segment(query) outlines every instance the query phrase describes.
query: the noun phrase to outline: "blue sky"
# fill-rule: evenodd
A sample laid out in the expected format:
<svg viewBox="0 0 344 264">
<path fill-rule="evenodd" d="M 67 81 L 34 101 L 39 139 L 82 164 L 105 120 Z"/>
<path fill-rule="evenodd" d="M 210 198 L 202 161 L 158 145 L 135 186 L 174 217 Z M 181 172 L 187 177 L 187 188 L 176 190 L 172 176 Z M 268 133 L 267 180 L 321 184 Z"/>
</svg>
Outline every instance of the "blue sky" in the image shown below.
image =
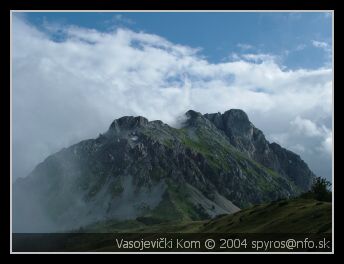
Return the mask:
<svg viewBox="0 0 344 264">
<path fill-rule="evenodd" d="M 332 14 L 327 12 L 278 12 L 274 13 L 268 12 L 228 12 L 184 13 L 180 12 L 154 13 L 141 12 L 137 13 L 112 13 L 104 12 L 92 13 L 46 12 L 44 13 L 25 13 L 26 19 L 35 26 L 44 29 L 45 24 L 74 25 L 106 32 L 117 27 L 125 27 L 135 31 L 140 31 L 161 36 L 174 43 L 201 48 L 200 54 L 206 57 L 208 61 L 213 62 L 227 61 L 235 53 L 260 53 L 272 54 L 277 57 L 280 64 L 291 69 L 305 68 L 312 69 L 318 68 L 329 64 L 331 59 L 329 55 L 332 44 Z M 60 37 L 54 33 L 56 39 Z"/>
<path fill-rule="evenodd" d="M 254 125 L 263 131 L 270 142 L 276 142 L 300 155 L 317 175 L 332 178 L 332 14 L 327 12 L 307 13 L 152 13 L 81 13 L 75 12 L 50 13 L 31 13 L 15 13 L 12 19 L 13 146 L 14 178 L 23 177 L 50 154 L 87 138 L 93 138 L 105 131 L 114 119 L 125 115 L 144 116 L 151 120 L 158 119 L 174 127 L 186 111 L 191 109 L 204 113 L 222 112 L 236 107 L 245 111 Z"/>
</svg>

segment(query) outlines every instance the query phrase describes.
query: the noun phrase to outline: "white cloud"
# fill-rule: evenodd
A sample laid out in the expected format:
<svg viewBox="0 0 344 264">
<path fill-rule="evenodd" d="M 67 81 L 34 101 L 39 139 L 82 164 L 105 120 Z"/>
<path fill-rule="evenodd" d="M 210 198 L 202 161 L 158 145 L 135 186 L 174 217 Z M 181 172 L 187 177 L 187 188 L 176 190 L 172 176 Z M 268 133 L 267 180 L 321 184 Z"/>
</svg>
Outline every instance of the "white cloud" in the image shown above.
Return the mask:
<svg viewBox="0 0 344 264">
<path fill-rule="evenodd" d="M 312 45 L 317 48 L 323 50 L 326 60 L 326 66 L 330 68 L 331 66 L 332 68 L 332 47 L 330 43 L 320 41 L 312 40 Z"/>
<path fill-rule="evenodd" d="M 117 14 L 113 16 L 112 21 L 118 22 L 122 22 L 128 24 L 134 24 L 134 21 L 127 17 L 122 14 Z"/>
<path fill-rule="evenodd" d="M 242 54 L 241 57 L 245 60 L 255 62 L 272 61 L 274 61 L 276 57 L 270 54 Z"/>
<path fill-rule="evenodd" d="M 328 43 L 314 40 L 312 40 L 312 44 L 314 47 L 321 48 L 325 50 L 329 48 L 329 44 Z"/>
<path fill-rule="evenodd" d="M 298 51 L 304 50 L 304 49 L 308 46 L 304 44 L 300 44 L 296 46 L 295 50 Z"/>
<path fill-rule="evenodd" d="M 292 127 L 295 128 L 298 133 L 303 133 L 308 136 L 310 137 L 319 136 L 323 134 L 323 133 L 320 128 L 318 128 L 316 124 L 310 120 L 306 119 L 302 119 L 301 117 L 297 116 L 294 120 L 290 122 Z"/>
<path fill-rule="evenodd" d="M 255 48 L 252 46 L 252 45 L 244 43 L 239 43 L 238 42 L 237 47 L 243 50 L 247 50 Z"/>
<path fill-rule="evenodd" d="M 300 118 L 302 117 L 298 116 L 295 119 L 290 122 L 292 132 L 289 133 L 290 135 L 295 134 L 304 135 L 308 137 L 309 138 L 315 138 L 313 137 L 319 138 L 320 146 L 313 146 L 314 149 L 327 154 L 331 155 L 332 151 L 332 131 L 325 126 L 323 125 L 320 126 L 308 119 Z M 302 152 L 306 151 L 303 147 L 303 151 L 300 144 L 297 144 L 297 147 L 294 149 L 298 149 Z"/>
<path fill-rule="evenodd" d="M 25 175 L 48 154 L 83 139 L 97 136 L 97 133 L 105 131 L 114 119 L 124 115 L 143 115 L 150 119 L 159 119 L 173 125 L 177 117 L 189 109 L 194 109 L 203 113 L 223 111 L 233 108 L 240 108 L 246 111 L 253 123 L 268 135 L 282 134 L 290 128 L 290 121 L 308 132 L 302 134 L 291 131 L 285 138 L 284 147 L 294 146 L 298 144 L 308 150 L 310 146 L 319 152 L 324 143 L 325 137 L 312 137 L 316 130 L 309 122 L 317 124 L 317 128 L 324 126 L 331 132 L 330 124 L 324 121 L 331 119 L 332 89 L 332 72 L 329 68 L 290 70 L 283 69 L 272 54 L 236 54 L 231 61 L 219 63 L 210 63 L 199 54 L 199 49 L 176 44 L 156 35 L 122 29 L 106 33 L 83 28 L 66 26 L 57 29 L 65 35 L 65 41 L 54 42 L 49 36 L 14 16 L 13 21 L 13 131 L 14 171 L 15 177 Z M 315 168 L 313 155 L 306 160 Z M 330 169 L 331 163 L 322 165 Z M 306 140 L 313 140 L 306 146 Z"/>
<path fill-rule="evenodd" d="M 322 151 L 324 151 L 330 154 L 332 153 L 332 145 L 333 147 L 332 140 L 332 132 L 329 131 L 326 137 L 323 141 L 320 149 Z"/>
</svg>

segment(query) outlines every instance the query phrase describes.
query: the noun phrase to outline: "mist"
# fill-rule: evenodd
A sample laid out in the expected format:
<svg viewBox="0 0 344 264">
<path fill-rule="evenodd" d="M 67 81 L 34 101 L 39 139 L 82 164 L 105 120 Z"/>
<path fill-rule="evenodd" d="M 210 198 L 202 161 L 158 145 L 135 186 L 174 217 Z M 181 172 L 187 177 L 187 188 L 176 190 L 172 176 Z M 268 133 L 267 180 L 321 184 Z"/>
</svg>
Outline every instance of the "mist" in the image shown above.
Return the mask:
<svg viewBox="0 0 344 264">
<path fill-rule="evenodd" d="M 154 208 L 159 204 L 166 189 L 166 183 L 162 178 L 153 185 L 148 184 L 137 185 L 135 176 L 124 172 L 118 175 L 104 170 L 95 175 L 92 170 L 93 166 L 85 166 L 85 150 L 78 144 L 57 153 L 53 156 L 46 159 L 36 167 L 29 177 L 19 178 L 13 188 L 13 222 L 12 230 L 16 233 L 43 233 L 66 232 L 77 232 L 92 224 L 114 219 L 120 221 L 138 218 L 148 209 Z M 109 173 L 103 182 L 101 178 L 104 173 Z M 84 153 L 81 157 L 77 156 L 79 151 Z"/>
</svg>

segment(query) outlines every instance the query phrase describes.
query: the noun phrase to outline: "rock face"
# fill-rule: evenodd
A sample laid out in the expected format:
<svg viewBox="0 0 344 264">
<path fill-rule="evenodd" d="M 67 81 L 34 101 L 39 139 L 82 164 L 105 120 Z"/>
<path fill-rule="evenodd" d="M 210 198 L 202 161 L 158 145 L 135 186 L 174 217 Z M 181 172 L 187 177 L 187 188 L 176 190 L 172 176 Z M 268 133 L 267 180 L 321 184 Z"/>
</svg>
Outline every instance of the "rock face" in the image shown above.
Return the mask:
<svg viewBox="0 0 344 264">
<path fill-rule="evenodd" d="M 250 205 L 292 196 L 308 189 L 314 175 L 300 157 L 274 143 L 269 144 L 262 132 L 253 126 L 244 112 L 240 110 L 230 110 L 222 114 L 202 114 L 191 110 L 186 113 L 187 119 L 181 129 L 175 129 L 160 121 L 149 121 L 143 117 L 126 116 L 113 121 L 108 131 L 97 138 L 83 141 L 50 156 L 35 168 L 29 176 L 19 180 L 14 184 L 13 211 L 14 229 L 18 232 L 32 232 L 75 229 L 88 224 L 108 219 L 128 219 L 143 218 L 155 222 L 190 219 L 195 220 L 214 217 L 219 214 L 235 212 Z M 32 218 L 34 214 L 34 221 L 21 221 Z"/>
<path fill-rule="evenodd" d="M 269 143 L 266 139 L 262 131 L 258 129 L 250 122 L 246 113 L 238 109 L 232 109 L 222 114 L 218 113 L 214 114 L 205 114 L 204 116 L 211 121 L 212 121 L 215 126 L 226 134 L 231 144 L 241 151 L 247 154 L 251 158 L 269 168 L 290 179 L 304 190 L 310 188 L 314 174 L 309 169 L 306 163 L 296 154 L 283 148 L 279 145 L 275 143 Z"/>
</svg>

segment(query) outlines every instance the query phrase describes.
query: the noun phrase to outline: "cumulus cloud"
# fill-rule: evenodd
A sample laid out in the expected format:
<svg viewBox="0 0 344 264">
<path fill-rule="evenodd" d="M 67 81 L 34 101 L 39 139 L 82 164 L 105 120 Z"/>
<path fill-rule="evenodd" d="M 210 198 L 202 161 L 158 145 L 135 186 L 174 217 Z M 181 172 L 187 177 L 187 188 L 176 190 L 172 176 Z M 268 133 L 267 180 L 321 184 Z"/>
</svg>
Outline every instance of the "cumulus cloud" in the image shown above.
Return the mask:
<svg viewBox="0 0 344 264">
<path fill-rule="evenodd" d="M 290 122 L 292 126 L 296 129 L 296 132 L 303 133 L 306 135 L 310 137 L 317 136 L 321 135 L 322 133 L 321 129 L 317 127 L 317 125 L 310 120 L 306 119 L 302 119 L 301 117 L 297 116 L 294 120 Z"/>
<path fill-rule="evenodd" d="M 270 136 L 275 141 L 285 146 L 288 146 L 289 149 L 299 154 L 310 166 L 318 175 L 330 177 L 332 171 L 330 165 L 332 161 L 332 130 L 328 127 L 331 127 L 331 120 L 324 121 L 323 119 L 318 119 L 317 121 L 313 121 L 307 118 L 303 118 L 298 116 L 289 122 L 291 123 L 284 132 L 275 133 Z M 324 124 L 327 123 L 327 126 Z"/>
<path fill-rule="evenodd" d="M 329 44 L 328 43 L 314 40 L 313 39 L 312 43 L 314 47 L 320 48 L 325 50 L 329 48 Z"/>
<path fill-rule="evenodd" d="M 330 154 L 332 153 L 332 132 L 329 131 L 323 141 L 321 145 L 320 151 L 324 151 Z"/>
<path fill-rule="evenodd" d="M 300 51 L 304 50 L 307 46 L 308 45 L 302 43 L 298 45 L 297 45 L 295 49 L 296 51 Z"/>
<path fill-rule="evenodd" d="M 244 43 L 239 43 L 238 42 L 237 47 L 243 50 L 249 50 L 254 48 L 252 45 Z"/>
<path fill-rule="evenodd" d="M 246 60 L 249 61 L 256 62 L 273 61 L 275 60 L 275 56 L 268 54 L 243 54 L 241 57 Z"/>
<path fill-rule="evenodd" d="M 115 15 L 109 20 L 105 22 L 110 23 L 118 22 L 126 24 L 134 24 L 135 22 L 129 18 L 121 14 L 117 14 Z"/>
<path fill-rule="evenodd" d="M 321 49 L 324 53 L 325 57 L 327 61 L 327 65 L 330 67 L 331 67 L 332 61 L 332 48 L 331 43 L 321 41 L 313 40 L 312 41 L 312 45 L 316 48 Z"/>
<path fill-rule="evenodd" d="M 324 127 L 331 133 L 332 85 L 332 72 L 331 68 L 288 70 L 279 65 L 272 54 L 240 54 L 228 61 L 217 63 L 211 63 L 202 57 L 198 49 L 173 43 L 157 35 L 120 28 L 106 33 L 74 26 L 50 27 L 48 31 L 38 29 L 14 15 L 12 33 L 12 67 L 13 143 L 13 172 L 15 178 L 27 175 L 34 166 L 48 155 L 71 144 L 105 131 L 113 120 L 124 115 L 142 115 L 151 120 L 159 119 L 174 126 L 176 118 L 189 109 L 194 109 L 203 113 L 223 111 L 233 108 L 240 108 L 247 112 L 252 122 L 266 134 L 271 141 L 279 137 L 284 139 L 283 147 L 299 146 L 293 150 L 301 155 L 316 173 L 331 175 L 331 153 L 323 151 L 331 144 L 326 133 L 314 134 L 317 129 Z M 54 41 L 54 31 L 63 35 L 62 41 Z M 317 165 L 320 152 L 324 157 L 321 169 Z M 312 154 L 305 155 L 300 152 L 311 148 Z M 296 129 L 290 129 L 293 125 L 308 133 L 301 133 Z"/>
<path fill-rule="evenodd" d="M 298 116 L 295 119 L 290 122 L 291 126 L 291 129 L 294 130 L 295 134 L 299 134 L 307 136 L 308 138 L 317 137 L 322 141 L 320 146 L 318 146 L 318 150 L 330 154 L 332 153 L 332 131 L 325 126 L 324 125 L 320 126 L 308 119 L 304 119 Z"/>
</svg>

